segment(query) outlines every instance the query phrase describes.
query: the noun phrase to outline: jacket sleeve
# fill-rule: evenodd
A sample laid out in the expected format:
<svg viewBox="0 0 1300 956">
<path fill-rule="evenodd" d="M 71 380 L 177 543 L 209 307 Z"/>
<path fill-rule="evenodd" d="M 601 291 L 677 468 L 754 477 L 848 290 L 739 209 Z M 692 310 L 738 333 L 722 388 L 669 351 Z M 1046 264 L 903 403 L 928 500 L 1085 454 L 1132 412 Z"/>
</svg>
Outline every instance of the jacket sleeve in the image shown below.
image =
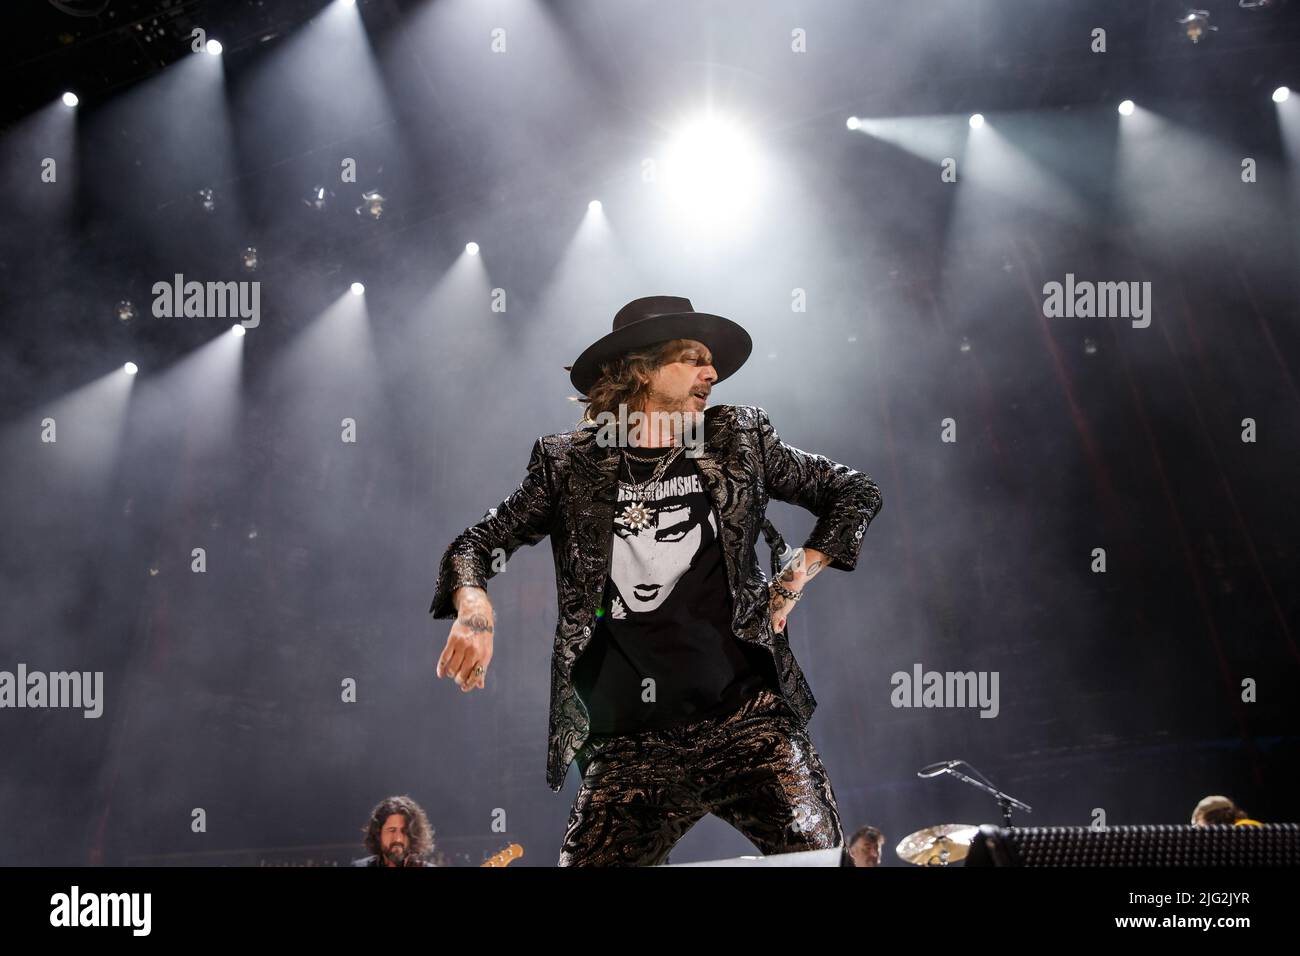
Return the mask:
<svg viewBox="0 0 1300 956">
<path fill-rule="evenodd" d="M 540 437 L 532 447 L 524 478 L 519 487 L 497 506 L 489 510 L 479 522 L 460 533 L 443 552 L 430 613 L 436 620 L 457 615 L 451 596 L 457 588 L 465 586 L 485 587 L 487 580 L 495 575 L 502 560 L 508 559 L 521 545 L 535 545 L 549 533 L 555 513 L 548 463 Z"/>
<path fill-rule="evenodd" d="M 816 515 L 818 519 L 810 536 L 802 546 L 824 552 L 830 558 L 830 567 L 846 571 L 854 570 L 865 530 L 882 508 L 880 489 L 868 475 L 820 455 L 807 452 L 783 442 L 775 431 L 765 410 L 757 407 L 757 413 L 767 490 L 772 497 L 800 506 Z"/>
</svg>

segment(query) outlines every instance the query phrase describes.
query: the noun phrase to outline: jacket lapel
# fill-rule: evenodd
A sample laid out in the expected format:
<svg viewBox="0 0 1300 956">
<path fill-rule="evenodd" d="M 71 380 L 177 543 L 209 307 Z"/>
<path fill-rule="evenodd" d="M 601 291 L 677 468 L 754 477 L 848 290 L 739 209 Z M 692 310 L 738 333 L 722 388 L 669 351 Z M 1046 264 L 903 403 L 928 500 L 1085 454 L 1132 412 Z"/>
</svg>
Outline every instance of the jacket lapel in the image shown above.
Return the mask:
<svg viewBox="0 0 1300 956">
<path fill-rule="evenodd" d="M 718 521 L 720 544 L 732 597 L 736 595 L 737 570 L 734 560 L 739 552 L 739 543 L 736 539 L 736 528 L 733 516 L 728 513 L 728 506 L 735 506 L 735 496 L 728 493 L 723 467 L 716 456 L 722 448 L 719 432 L 719 417 L 707 414 L 719 406 L 706 410 L 704 429 L 704 449 L 701 455 L 694 459 L 702 478 L 702 482 L 711 498 Z"/>
<path fill-rule="evenodd" d="M 577 503 L 575 533 L 583 574 L 583 583 L 587 596 L 586 606 L 594 613 L 601 599 L 612 556 L 613 522 L 615 512 L 620 455 L 617 446 L 602 446 L 597 443 L 598 426 L 593 424 L 582 427 L 574 446 L 572 478 L 572 500 Z"/>
</svg>

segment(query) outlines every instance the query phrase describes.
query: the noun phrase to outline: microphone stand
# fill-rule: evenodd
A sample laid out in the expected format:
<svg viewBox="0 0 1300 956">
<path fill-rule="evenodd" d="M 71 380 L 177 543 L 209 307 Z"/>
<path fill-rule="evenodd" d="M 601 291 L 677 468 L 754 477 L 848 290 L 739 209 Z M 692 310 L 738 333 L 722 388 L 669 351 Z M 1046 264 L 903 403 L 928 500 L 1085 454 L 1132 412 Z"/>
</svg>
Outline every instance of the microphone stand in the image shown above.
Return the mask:
<svg viewBox="0 0 1300 956">
<path fill-rule="evenodd" d="M 964 760 L 948 761 L 946 766 L 933 775 L 948 774 L 993 796 L 998 803 L 1002 813 L 1004 828 L 1013 828 L 1011 815 L 1012 807 L 1031 813 L 1032 807 L 997 789 L 984 775 Z M 955 769 L 958 765 L 965 766 L 982 779 L 977 780 Z"/>
</svg>

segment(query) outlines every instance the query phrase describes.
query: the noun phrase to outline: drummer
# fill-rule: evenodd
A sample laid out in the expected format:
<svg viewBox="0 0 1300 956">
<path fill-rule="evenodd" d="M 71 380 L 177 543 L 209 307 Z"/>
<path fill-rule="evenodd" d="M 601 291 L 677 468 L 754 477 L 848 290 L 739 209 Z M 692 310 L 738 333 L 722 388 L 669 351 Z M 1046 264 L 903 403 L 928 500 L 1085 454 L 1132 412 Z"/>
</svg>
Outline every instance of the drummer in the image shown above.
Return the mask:
<svg viewBox="0 0 1300 956">
<path fill-rule="evenodd" d="M 879 866 L 885 840 L 885 836 L 877 827 L 867 825 L 860 828 L 853 835 L 849 844 L 849 856 L 855 867 L 872 867 Z"/>
</svg>

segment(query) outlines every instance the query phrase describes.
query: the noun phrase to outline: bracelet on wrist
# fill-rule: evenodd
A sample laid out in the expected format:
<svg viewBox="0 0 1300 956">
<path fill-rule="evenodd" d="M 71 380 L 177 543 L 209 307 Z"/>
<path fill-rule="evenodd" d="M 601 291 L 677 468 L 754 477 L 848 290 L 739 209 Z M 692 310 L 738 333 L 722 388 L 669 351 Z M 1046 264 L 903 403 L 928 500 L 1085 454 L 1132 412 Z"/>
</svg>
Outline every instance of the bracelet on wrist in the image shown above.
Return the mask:
<svg viewBox="0 0 1300 956">
<path fill-rule="evenodd" d="M 785 587 L 774 578 L 770 583 L 770 587 L 778 594 L 791 602 L 795 602 L 801 599 L 802 595 L 802 591 L 794 591 Z"/>
</svg>

